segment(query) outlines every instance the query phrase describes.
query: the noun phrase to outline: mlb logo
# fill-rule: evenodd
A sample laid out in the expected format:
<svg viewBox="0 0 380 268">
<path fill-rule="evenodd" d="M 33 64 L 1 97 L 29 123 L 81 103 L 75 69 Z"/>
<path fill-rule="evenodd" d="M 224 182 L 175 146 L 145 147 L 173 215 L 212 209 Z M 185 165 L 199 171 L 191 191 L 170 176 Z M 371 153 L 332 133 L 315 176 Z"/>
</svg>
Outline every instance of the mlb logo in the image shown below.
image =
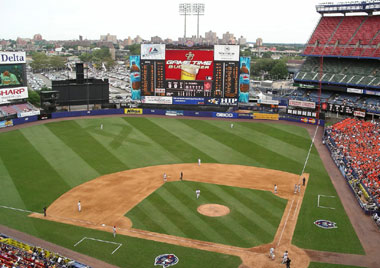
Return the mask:
<svg viewBox="0 0 380 268">
<path fill-rule="evenodd" d="M 155 259 L 154 265 L 157 266 L 161 266 L 165 268 L 171 266 L 172 266 L 178 263 L 179 261 L 178 257 L 176 255 L 172 254 L 164 254 L 157 256 Z"/>
</svg>

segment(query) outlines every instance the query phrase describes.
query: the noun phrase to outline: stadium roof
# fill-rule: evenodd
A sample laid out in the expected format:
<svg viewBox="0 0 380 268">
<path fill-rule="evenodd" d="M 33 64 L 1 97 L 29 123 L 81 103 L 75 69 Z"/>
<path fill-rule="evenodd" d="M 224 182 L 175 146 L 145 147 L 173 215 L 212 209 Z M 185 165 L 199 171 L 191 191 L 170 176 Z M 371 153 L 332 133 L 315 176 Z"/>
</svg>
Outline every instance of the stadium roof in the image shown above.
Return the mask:
<svg viewBox="0 0 380 268">
<path fill-rule="evenodd" d="M 368 1 L 359 1 L 343 2 L 337 3 L 327 2 L 316 5 L 316 11 L 321 14 L 332 13 L 342 13 L 344 14 L 349 13 L 353 13 L 364 12 L 369 14 L 373 14 L 373 12 L 380 11 L 380 0 L 370 0 Z"/>
</svg>

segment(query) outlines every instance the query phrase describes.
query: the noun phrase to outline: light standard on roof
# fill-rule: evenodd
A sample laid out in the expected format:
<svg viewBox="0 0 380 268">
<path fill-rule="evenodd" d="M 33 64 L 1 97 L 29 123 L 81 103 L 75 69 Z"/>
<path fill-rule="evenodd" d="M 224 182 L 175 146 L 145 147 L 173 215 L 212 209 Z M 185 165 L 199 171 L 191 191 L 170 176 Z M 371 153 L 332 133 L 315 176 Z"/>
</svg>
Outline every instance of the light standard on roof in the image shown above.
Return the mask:
<svg viewBox="0 0 380 268">
<path fill-rule="evenodd" d="M 204 15 L 205 9 L 205 4 L 201 3 L 195 3 L 192 5 L 192 9 L 193 15 L 196 15 L 197 17 L 197 37 L 199 40 L 199 17 L 200 15 Z"/>
<path fill-rule="evenodd" d="M 180 3 L 179 6 L 179 11 L 180 15 L 184 15 L 184 37 L 186 40 L 186 16 L 190 14 L 191 12 L 191 4 L 189 3 Z"/>
</svg>

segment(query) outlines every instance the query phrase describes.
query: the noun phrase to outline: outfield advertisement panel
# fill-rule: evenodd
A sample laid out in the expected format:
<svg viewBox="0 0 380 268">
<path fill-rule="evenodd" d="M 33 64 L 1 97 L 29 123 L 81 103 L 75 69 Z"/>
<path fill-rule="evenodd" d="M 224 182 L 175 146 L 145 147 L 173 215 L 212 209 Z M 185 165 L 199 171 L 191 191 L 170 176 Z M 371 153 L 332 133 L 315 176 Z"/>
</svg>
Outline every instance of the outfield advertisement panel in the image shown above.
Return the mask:
<svg viewBox="0 0 380 268">
<path fill-rule="evenodd" d="M 238 62 L 239 60 L 240 46 L 238 45 L 215 45 L 214 48 L 214 60 L 217 61 L 225 61 L 232 62 L 230 61 Z"/>
<path fill-rule="evenodd" d="M 140 100 L 141 96 L 141 71 L 140 60 L 140 56 L 132 56 L 134 55 L 130 56 L 130 82 L 132 89 L 132 97 L 131 95 L 132 100 Z"/>
<path fill-rule="evenodd" d="M 141 47 L 141 59 L 145 60 L 165 60 L 165 44 L 142 44 Z"/>
<path fill-rule="evenodd" d="M 27 99 L 28 97 L 28 92 L 27 87 L 18 87 L 16 88 L 4 88 L 0 89 L 0 104 L 8 103 L 9 100 L 22 99 Z"/>
<path fill-rule="evenodd" d="M 274 114 L 258 113 L 253 113 L 253 119 L 271 120 L 279 120 L 279 114 Z"/>
<path fill-rule="evenodd" d="M 152 96 L 142 96 L 141 101 L 142 103 L 147 104 L 173 104 L 173 100 L 172 97 L 168 97 Z"/>
<path fill-rule="evenodd" d="M 306 108 L 315 109 L 316 107 L 316 106 L 315 102 L 302 101 L 296 100 L 289 100 L 289 106 L 299 107 Z"/>
<path fill-rule="evenodd" d="M 189 105 L 203 105 L 205 104 L 205 100 L 204 98 L 192 97 L 173 97 L 173 104 L 184 105 L 182 104 Z"/>
<path fill-rule="evenodd" d="M 0 128 L 10 127 L 13 126 L 13 121 L 11 120 L 6 120 L 4 121 L 0 121 Z"/>
<path fill-rule="evenodd" d="M 143 114 L 143 109 L 139 108 L 125 108 L 124 110 L 124 114 L 130 114 L 139 115 Z"/>
<path fill-rule="evenodd" d="M 217 112 L 213 112 L 213 117 L 222 118 L 236 118 L 238 117 L 236 113 L 231 113 Z"/>
<path fill-rule="evenodd" d="M 24 52 L 6 52 L 0 51 L 0 65 L 7 64 L 25 64 L 26 62 L 26 53 Z"/>
<path fill-rule="evenodd" d="M 250 78 L 250 58 L 248 57 L 240 57 L 240 67 L 239 86 L 239 102 L 244 103 L 248 103 L 249 101 Z"/>
</svg>

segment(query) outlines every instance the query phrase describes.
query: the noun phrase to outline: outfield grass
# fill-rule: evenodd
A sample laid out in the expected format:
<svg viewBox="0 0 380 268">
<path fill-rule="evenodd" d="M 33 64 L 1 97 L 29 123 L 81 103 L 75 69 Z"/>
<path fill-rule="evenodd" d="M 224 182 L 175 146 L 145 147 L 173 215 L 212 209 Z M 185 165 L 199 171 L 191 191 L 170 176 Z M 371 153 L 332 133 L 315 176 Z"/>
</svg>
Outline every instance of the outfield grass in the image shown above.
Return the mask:
<svg viewBox="0 0 380 268">
<path fill-rule="evenodd" d="M 293 126 L 268 123 L 249 123 L 236 121 L 232 130 L 228 121 L 149 118 L 114 117 L 106 118 L 83 119 L 50 123 L 43 125 L 29 127 L 0 134 L 0 204 L 40 212 L 44 206 L 50 204 L 62 194 L 74 187 L 101 175 L 134 168 L 163 164 L 186 163 L 195 163 L 199 157 L 205 162 L 248 165 L 286 171 L 297 174 L 301 172 L 311 140 L 305 129 Z M 363 250 L 338 198 L 334 201 L 335 210 L 321 209 L 316 207 L 318 194 L 338 196 L 314 147 L 306 170 L 311 176 L 295 231 L 293 243 L 301 247 L 319 250 L 349 253 L 363 253 Z M 76 236 L 82 233 L 83 229 L 54 223 L 44 224 L 18 216 L 14 212 L 2 209 L 0 223 L 65 246 L 71 243 L 71 235 Z M 317 227 L 312 223 L 318 219 L 327 219 L 337 223 L 338 229 L 326 230 Z M 98 232 L 87 230 L 88 234 L 98 235 Z M 65 228 L 70 228 L 70 235 L 64 232 Z M 93 256 L 105 259 L 94 252 Z M 104 124 L 104 129 L 100 131 L 100 124 Z M 129 261 L 125 260 L 124 264 L 129 266 Z M 43 231 L 39 226 L 46 226 Z"/>
<path fill-rule="evenodd" d="M 247 248 L 271 242 L 273 240 L 284 211 L 287 201 L 269 192 L 221 185 L 187 181 L 167 182 L 126 214 L 132 221 L 134 228 L 142 229 L 171 235 Z M 220 217 L 210 217 L 199 214 L 196 209 L 203 204 L 220 204 L 230 208 L 230 214 Z M 196 200 L 195 189 L 201 190 L 200 198 Z"/>
</svg>

